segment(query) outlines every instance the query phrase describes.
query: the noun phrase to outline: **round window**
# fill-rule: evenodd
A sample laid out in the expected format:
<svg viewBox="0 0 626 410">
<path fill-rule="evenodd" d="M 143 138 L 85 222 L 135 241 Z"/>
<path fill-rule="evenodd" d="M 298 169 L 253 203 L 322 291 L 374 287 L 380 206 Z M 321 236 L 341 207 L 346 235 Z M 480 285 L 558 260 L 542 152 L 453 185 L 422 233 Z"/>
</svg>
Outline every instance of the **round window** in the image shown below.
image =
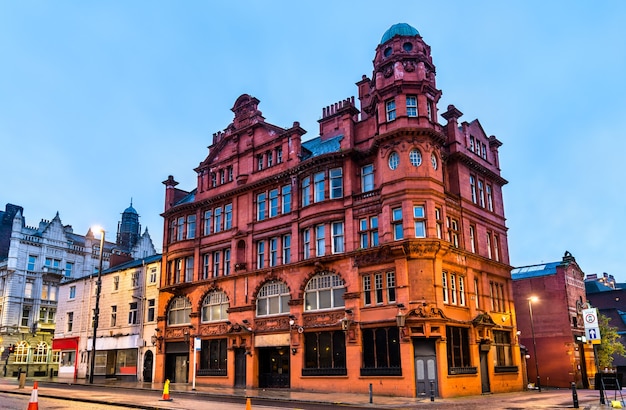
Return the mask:
<svg viewBox="0 0 626 410">
<path fill-rule="evenodd" d="M 391 170 L 396 170 L 399 164 L 399 156 L 396 152 L 392 152 L 389 157 L 388 163 Z"/>
<path fill-rule="evenodd" d="M 409 50 L 410 52 L 413 48 L 413 44 L 409 42 L 405 42 L 403 45 L 403 49 L 408 52 Z"/>
<path fill-rule="evenodd" d="M 437 158 L 433 152 L 431 155 L 431 160 L 432 166 L 434 170 L 437 170 L 437 164 L 438 166 L 437 159 Z"/>
<path fill-rule="evenodd" d="M 385 57 L 389 57 L 392 53 L 392 49 L 391 47 L 387 47 L 384 51 L 384 55 Z"/>
</svg>

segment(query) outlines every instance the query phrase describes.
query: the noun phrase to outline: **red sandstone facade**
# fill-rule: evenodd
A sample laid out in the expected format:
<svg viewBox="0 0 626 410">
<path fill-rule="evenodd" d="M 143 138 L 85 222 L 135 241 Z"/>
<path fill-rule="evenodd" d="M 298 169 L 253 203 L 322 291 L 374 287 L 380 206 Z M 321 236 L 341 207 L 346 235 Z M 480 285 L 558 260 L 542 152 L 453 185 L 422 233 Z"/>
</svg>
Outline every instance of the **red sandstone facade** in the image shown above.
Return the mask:
<svg viewBox="0 0 626 410">
<path fill-rule="evenodd" d="M 584 274 L 574 258 L 568 251 L 560 261 L 515 268 L 512 272 L 515 307 L 518 313 L 517 323 L 520 331 L 520 343 L 525 346 L 529 356 L 527 363 L 528 373 L 528 382 L 536 384 L 538 367 L 541 386 L 569 388 L 574 381 L 579 388 L 588 388 L 593 385 L 592 378 L 596 372 L 593 346 L 584 341 L 585 332 L 582 311 L 587 306 L 584 279 Z M 530 312 L 531 308 L 535 337 L 533 342 Z M 537 297 L 537 302 L 529 302 L 529 297 Z M 535 343 L 537 352 L 533 351 Z"/>
<path fill-rule="evenodd" d="M 408 396 L 430 395 L 431 389 L 440 397 L 521 390 L 523 382 L 515 322 L 506 231 L 498 150 L 501 144 L 494 136 L 487 136 L 478 121 L 458 123 L 462 113 L 451 105 L 442 115 L 448 124 L 438 124 L 437 104 L 442 92 L 437 89 L 430 49 L 415 29 L 403 23 L 389 29 L 376 49 L 373 77 L 358 81 L 359 108 L 352 97 L 323 109 L 319 137 L 307 140 L 297 121 L 289 130 L 267 123 L 258 108 L 259 100 L 244 94 L 233 104 L 234 121 L 215 135 L 207 157 L 196 169 L 198 186 L 189 192 L 178 189 L 173 176 L 165 181 L 165 230 L 158 326 L 157 380 L 230 386 L 281 387 L 366 393 L 372 383 L 375 393 Z M 192 349 L 196 338 L 200 351 Z"/>
</svg>

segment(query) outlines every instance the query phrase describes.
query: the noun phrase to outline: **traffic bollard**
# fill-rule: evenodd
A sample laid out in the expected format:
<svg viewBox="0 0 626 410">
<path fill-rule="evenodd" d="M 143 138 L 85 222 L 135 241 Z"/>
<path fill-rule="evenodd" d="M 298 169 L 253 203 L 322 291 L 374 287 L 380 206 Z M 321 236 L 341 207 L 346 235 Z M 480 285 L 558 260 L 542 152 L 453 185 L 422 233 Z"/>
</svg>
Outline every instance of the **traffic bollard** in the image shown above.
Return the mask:
<svg viewBox="0 0 626 410">
<path fill-rule="evenodd" d="M 573 404 L 573 408 L 579 408 L 579 404 L 577 392 L 575 383 L 573 381 L 571 384 L 572 392 Z"/>
<path fill-rule="evenodd" d="M 371 382 L 369 385 L 369 403 L 372 404 L 373 402 L 373 387 Z"/>
</svg>

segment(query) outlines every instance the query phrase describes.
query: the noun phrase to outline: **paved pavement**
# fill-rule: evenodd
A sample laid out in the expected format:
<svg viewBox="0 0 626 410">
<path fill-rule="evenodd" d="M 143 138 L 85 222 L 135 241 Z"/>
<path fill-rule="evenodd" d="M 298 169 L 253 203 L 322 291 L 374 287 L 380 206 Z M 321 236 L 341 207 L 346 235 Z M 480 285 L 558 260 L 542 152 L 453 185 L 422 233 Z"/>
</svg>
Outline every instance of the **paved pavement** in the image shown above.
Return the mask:
<svg viewBox="0 0 626 410">
<path fill-rule="evenodd" d="M 96 381 L 91 386 L 86 380 L 38 379 L 27 379 L 25 388 L 19 389 L 16 378 L 0 378 L 0 391 L 31 395 L 34 380 L 38 380 L 38 395 L 42 397 L 56 397 L 71 398 L 78 401 L 134 406 L 149 409 L 175 409 L 192 408 L 194 401 L 201 399 L 208 400 L 220 400 L 245 403 L 247 398 L 250 398 L 253 410 L 255 404 L 267 406 L 272 402 L 289 403 L 288 407 L 320 407 L 331 404 L 344 407 L 394 409 L 414 409 L 418 408 L 441 409 L 506 409 L 510 410 L 527 409 L 560 409 L 575 408 L 572 391 L 568 389 L 545 389 L 541 392 L 529 391 L 443 399 L 437 398 L 433 401 L 428 398 L 413 398 L 373 395 L 370 402 L 370 394 L 352 394 L 346 393 L 297 391 L 289 389 L 239 389 L 215 386 L 196 386 L 195 390 L 188 384 L 171 384 L 169 390 L 171 402 L 162 401 L 163 383 L 153 383 L 110 381 Z M 611 408 L 610 404 L 601 406 L 599 392 L 595 390 L 577 390 L 579 409 L 594 410 Z M 608 391 L 608 397 L 621 400 L 620 392 Z"/>
</svg>

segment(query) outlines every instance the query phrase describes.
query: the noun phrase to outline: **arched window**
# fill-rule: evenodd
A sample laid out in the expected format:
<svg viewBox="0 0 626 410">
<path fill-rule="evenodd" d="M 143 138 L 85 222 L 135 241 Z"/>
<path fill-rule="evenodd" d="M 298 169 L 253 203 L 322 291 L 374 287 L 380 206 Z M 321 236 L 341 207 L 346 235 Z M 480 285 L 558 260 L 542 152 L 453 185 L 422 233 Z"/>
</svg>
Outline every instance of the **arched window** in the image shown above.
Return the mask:
<svg viewBox="0 0 626 410">
<path fill-rule="evenodd" d="M 34 349 L 33 362 L 36 363 L 45 363 L 47 362 L 48 354 L 48 346 L 46 342 L 42 341 L 37 344 L 37 345 Z"/>
<path fill-rule="evenodd" d="M 289 308 L 288 303 L 290 299 L 289 291 L 285 283 L 278 281 L 272 281 L 263 285 L 257 296 L 257 316 L 263 316 L 289 313 Z"/>
<path fill-rule="evenodd" d="M 15 352 L 14 359 L 15 363 L 27 363 L 28 361 L 29 344 L 25 341 L 20 341 L 15 347 Z"/>
<path fill-rule="evenodd" d="M 310 279 L 305 289 L 305 311 L 321 310 L 342 307 L 345 305 L 343 296 L 345 292 L 345 283 L 337 274 L 322 273 L 314 276 Z"/>
<path fill-rule="evenodd" d="M 175 325 L 190 324 L 191 303 L 187 298 L 183 296 L 179 296 L 174 299 L 171 303 L 168 312 L 168 325 Z"/>
<path fill-rule="evenodd" d="M 226 320 L 228 316 L 227 311 L 229 307 L 229 302 L 225 293 L 221 291 L 212 291 L 206 295 L 203 301 L 201 316 L 202 315 L 201 322 L 209 322 L 222 320 Z"/>
</svg>

